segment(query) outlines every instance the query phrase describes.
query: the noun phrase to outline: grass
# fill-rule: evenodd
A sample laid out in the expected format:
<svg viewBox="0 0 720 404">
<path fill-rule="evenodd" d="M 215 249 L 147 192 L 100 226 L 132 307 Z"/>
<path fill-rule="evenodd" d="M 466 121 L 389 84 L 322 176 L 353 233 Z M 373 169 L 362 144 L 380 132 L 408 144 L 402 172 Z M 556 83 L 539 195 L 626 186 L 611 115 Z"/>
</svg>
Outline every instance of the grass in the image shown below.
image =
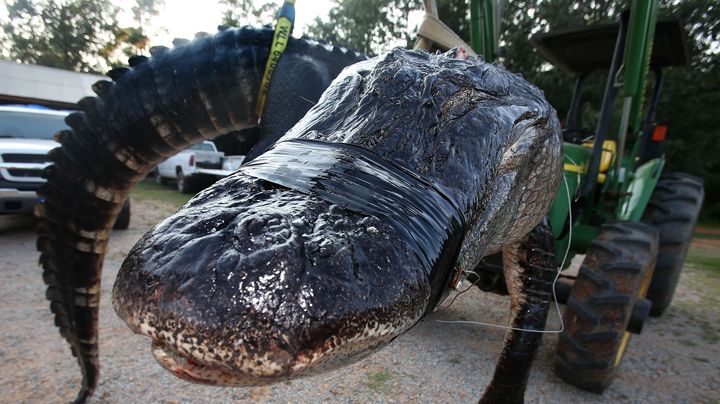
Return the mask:
<svg viewBox="0 0 720 404">
<path fill-rule="evenodd" d="M 687 299 L 676 299 L 675 304 L 686 312 L 682 315 L 687 318 L 689 323 L 699 328 L 698 336 L 702 338 L 703 343 L 717 343 L 720 339 L 720 330 L 714 325 L 715 321 L 697 323 L 703 319 L 715 319 L 720 315 L 720 271 L 720 248 L 711 247 L 716 242 L 712 241 L 707 246 L 696 244 L 692 245 L 687 255 L 683 272 L 684 284 L 692 297 Z M 690 313 L 694 313 L 698 318 L 691 318 Z"/>
<path fill-rule="evenodd" d="M 698 346 L 698 343 L 692 340 L 688 339 L 682 339 L 678 341 L 678 342 L 688 347 L 694 347 Z"/>
<path fill-rule="evenodd" d="M 145 200 L 153 200 L 167 202 L 179 207 L 188 201 L 193 196 L 191 195 L 179 193 L 174 187 L 170 186 L 157 184 L 149 180 L 146 180 L 141 182 L 132 190 L 130 195 L 133 198 Z"/>
<path fill-rule="evenodd" d="M 720 335 L 717 331 L 708 321 L 702 320 L 699 324 L 702 331 L 702 335 L 705 340 L 710 343 L 714 344 L 720 342 Z"/>
<path fill-rule="evenodd" d="M 368 373 L 367 375 L 368 379 L 367 386 L 369 390 L 380 393 L 384 393 L 388 392 L 389 388 L 387 382 L 392 378 L 392 374 L 388 370 L 384 370 L 374 373 Z"/>
<path fill-rule="evenodd" d="M 691 265 L 696 268 L 716 275 L 720 275 L 720 252 L 713 250 L 707 249 L 691 248 L 686 259 L 686 263 Z"/>
<path fill-rule="evenodd" d="M 705 233 L 701 231 L 695 231 L 693 235 L 694 238 L 713 239 L 720 239 L 720 234 L 706 233 Z"/>
<path fill-rule="evenodd" d="M 693 237 L 697 238 L 712 239 L 720 239 L 720 234 L 717 232 L 720 231 L 720 222 L 714 222 L 706 220 L 697 224 Z"/>
</svg>

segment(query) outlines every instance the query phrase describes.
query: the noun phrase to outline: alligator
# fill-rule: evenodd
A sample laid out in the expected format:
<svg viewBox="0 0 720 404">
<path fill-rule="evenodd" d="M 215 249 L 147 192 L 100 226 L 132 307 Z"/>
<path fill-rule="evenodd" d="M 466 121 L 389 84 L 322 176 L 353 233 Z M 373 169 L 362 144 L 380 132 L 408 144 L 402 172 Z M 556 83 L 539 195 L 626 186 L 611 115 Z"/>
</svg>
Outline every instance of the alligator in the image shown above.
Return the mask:
<svg viewBox="0 0 720 404">
<path fill-rule="evenodd" d="M 461 57 L 454 51 L 443 54 L 398 49 L 369 60 L 356 53 L 304 39 L 292 39 L 275 74 L 293 84 L 315 79 L 319 99 L 271 84 L 263 120 L 263 142 L 253 161 L 199 194 L 141 238 L 124 260 L 113 288 L 114 309 L 133 331 L 151 338 L 154 358 L 178 377 L 197 383 L 226 386 L 260 385 L 323 372 L 361 360 L 404 333 L 434 309 L 464 272 L 474 269 L 482 257 L 502 251 L 513 320 L 494 375 L 481 400 L 488 402 L 522 402 L 532 360 L 541 339 L 538 331 L 544 328 L 556 267 L 552 237 L 545 216 L 561 177 L 561 140 L 557 117 L 540 90 L 500 67 Z M 99 377 L 97 329 L 101 267 L 111 228 L 131 188 L 163 159 L 191 144 L 255 124 L 255 98 L 272 31 L 264 29 L 228 29 L 172 49 L 155 48 L 151 57 L 131 58 L 130 67 L 109 72 L 113 82 L 99 82 L 92 87 L 99 96 L 80 100 L 82 111 L 67 117 L 72 130 L 56 135 L 62 146 L 50 153 L 55 163 L 46 172 L 38 242 L 52 312 L 84 375 L 78 402 L 92 395 Z"/>
</svg>

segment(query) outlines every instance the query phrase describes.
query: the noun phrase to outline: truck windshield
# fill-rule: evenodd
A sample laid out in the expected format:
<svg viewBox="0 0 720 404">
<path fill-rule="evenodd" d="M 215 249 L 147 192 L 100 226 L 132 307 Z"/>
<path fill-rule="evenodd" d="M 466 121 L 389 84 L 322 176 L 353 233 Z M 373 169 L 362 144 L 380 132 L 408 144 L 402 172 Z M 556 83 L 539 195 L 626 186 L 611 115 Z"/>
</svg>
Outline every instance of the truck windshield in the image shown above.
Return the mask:
<svg viewBox="0 0 720 404">
<path fill-rule="evenodd" d="M 58 131 L 69 128 L 64 121 L 65 116 L 57 114 L 29 113 L 17 111 L 0 111 L 0 137 L 40 139 L 53 139 L 53 135 Z"/>
<path fill-rule="evenodd" d="M 215 147 L 211 144 L 209 144 L 204 142 L 202 143 L 196 144 L 189 147 L 187 148 L 190 150 L 212 151 L 215 151 Z"/>
</svg>

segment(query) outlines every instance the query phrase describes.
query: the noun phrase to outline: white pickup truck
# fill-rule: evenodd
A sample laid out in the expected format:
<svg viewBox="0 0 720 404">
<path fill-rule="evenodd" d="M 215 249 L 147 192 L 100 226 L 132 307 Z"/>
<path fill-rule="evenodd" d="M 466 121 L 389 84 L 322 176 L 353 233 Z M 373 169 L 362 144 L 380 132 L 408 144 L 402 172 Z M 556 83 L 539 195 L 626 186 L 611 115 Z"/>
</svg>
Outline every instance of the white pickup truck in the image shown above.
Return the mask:
<svg viewBox="0 0 720 404">
<path fill-rule="evenodd" d="M 244 160 L 244 156 L 225 156 L 223 152 L 218 151 L 214 143 L 207 141 L 192 146 L 169 158 L 158 165 L 154 173 L 155 178 L 158 183 L 164 184 L 169 179 L 175 179 L 178 191 L 184 193 L 194 193 L 218 179 L 227 176 L 237 169 Z"/>
<path fill-rule="evenodd" d="M 60 146 L 52 137 L 56 132 L 69 128 L 63 121 L 70 111 L 57 111 L 48 109 L 19 106 L 0 106 L 0 214 L 11 214 L 30 213 L 40 199 L 36 191 L 45 181 L 41 173 L 51 162 L 47 155 L 50 150 Z M 114 229 L 125 229 L 129 226 L 130 216 L 130 205 L 128 201 L 116 221 Z"/>
</svg>

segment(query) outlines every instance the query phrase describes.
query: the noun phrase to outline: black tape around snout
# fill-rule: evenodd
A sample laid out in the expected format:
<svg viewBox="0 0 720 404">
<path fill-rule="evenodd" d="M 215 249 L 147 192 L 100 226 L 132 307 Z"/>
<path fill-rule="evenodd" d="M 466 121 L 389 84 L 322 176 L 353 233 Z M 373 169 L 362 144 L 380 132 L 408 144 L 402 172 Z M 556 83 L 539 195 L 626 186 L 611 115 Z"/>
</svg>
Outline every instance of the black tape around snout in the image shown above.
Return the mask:
<svg viewBox="0 0 720 404">
<path fill-rule="evenodd" d="M 427 180 L 374 152 L 353 144 L 327 142 L 305 139 L 290 139 L 278 143 L 259 157 L 240 168 L 243 173 L 304 193 L 317 196 L 326 201 L 358 213 L 375 216 L 385 221 L 393 227 L 418 257 L 430 280 L 431 293 L 427 313 L 443 299 L 452 279 L 452 270 L 464 238 L 464 218 L 457 202 Z"/>
</svg>

